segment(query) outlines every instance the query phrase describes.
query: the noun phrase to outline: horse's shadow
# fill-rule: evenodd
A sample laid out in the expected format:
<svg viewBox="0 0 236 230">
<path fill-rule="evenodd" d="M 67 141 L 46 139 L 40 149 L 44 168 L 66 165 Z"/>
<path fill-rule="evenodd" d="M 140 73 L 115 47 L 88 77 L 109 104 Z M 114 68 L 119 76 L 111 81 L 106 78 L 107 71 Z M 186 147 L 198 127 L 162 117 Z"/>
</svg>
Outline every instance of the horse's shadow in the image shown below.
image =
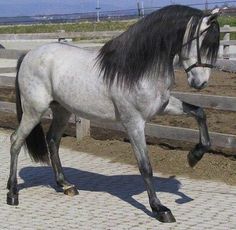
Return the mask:
<svg viewBox="0 0 236 230">
<path fill-rule="evenodd" d="M 121 199 L 122 200 L 143 211 L 150 216 L 152 216 L 152 213 L 145 206 L 134 199 L 133 196 L 142 193 L 146 191 L 141 175 L 120 175 L 108 176 L 96 173 L 93 173 L 72 168 L 65 167 L 64 171 L 70 182 L 76 185 L 76 187 L 80 190 L 99 192 L 106 192 Z M 57 191 L 62 191 L 56 184 L 52 170 L 52 168 L 45 166 L 46 167 L 40 166 L 42 167 L 26 167 L 20 170 L 19 175 L 24 181 L 23 183 L 19 184 L 19 190 L 30 187 L 38 186 L 42 185 L 45 186 L 49 186 L 53 188 Z M 189 197 L 182 192 L 179 191 L 181 184 L 178 180 L 173 177 L 168 178 L 154 177 L 154 184 L 157 192 L 165 192 L 174 194 L 180 197 L 175 202 L 181 204 L 192 201 L 193 199 Z"/>
</svg>

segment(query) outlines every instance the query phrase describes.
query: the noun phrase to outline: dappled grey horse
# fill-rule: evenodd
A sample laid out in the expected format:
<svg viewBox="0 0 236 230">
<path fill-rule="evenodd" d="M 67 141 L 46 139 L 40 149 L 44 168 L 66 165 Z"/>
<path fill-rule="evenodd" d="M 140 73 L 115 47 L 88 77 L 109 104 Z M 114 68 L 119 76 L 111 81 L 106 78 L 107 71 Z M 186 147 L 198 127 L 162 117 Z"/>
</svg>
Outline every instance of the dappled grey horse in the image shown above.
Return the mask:
<svg viewBox="0 0 236 230">
<path fill-rule="evenodd" d="M 36 162 L 51 163 L 54 170 L 57 183 L 63 188 L 65 194 L 74 196 L 78 193 L 76 188 L 65 178 L 58 153 L 60 140 L 71 113 L 90 120 L 96 120 L 102 122 L 120 122 L 127 132 L 137 160 L 140 172 L 144 180 L 148 193 L 150 205 L 154 215 L 161 222 L 171 222 L 176 221 L 170 210 L 162 204 L 157 197 L 153 184 L 153 175 L 147 151 L 144 132 L 145 122 L 157 114 L 188 114 L 194 116 L 198 122 L 200 130 L 200 142 L 188 155 L 189 165 L 194 166 L 209 148 L 210 144 L 206 123 L 205 114 L 201 108 L 183 102 L 171 96 L 170 91 L 174 81 L 173 58 L 178 54 L 186 72 L 189 85 L 197 89 L 203 89 L 207 84 L 212 66 L 216 59 L 219 47 L 219 26 L 216 19 L 220 11 L 216 10 L 207 15 L 200 10 L 184 6 L 172 5 L 156 11 L 142 19 L 132 26 L 125 32 L 105 44 L 98 53 L 82 49 L 71 45 L 60 43 L 47 44 L 31 51 L 18 61 L 16 84 L 17 113 L 20 124 L 17 130 L 11 135 L 11 161 L 8 185 L 7 203 L 11 205 L 18 205 L 17 177 L 16 179 L 18 155 L 22 146 L 25 142 L 29 153 Z M 45 138 L 40 122 L 42 117 L 48 108 L 52 109 L 53 117 L 51 126 Z"/>
</svg>

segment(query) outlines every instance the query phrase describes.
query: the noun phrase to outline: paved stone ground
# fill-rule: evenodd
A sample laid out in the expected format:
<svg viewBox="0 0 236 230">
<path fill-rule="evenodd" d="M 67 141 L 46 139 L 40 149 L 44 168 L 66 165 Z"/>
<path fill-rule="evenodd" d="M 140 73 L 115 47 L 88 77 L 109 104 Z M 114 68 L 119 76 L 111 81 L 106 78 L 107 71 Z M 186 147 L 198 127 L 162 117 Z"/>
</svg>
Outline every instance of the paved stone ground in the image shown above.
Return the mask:
<svg viewBox="0 0 236 230">
<path fill-rule="evenodd" d="M 73 197 L 69 197 L 63 194 L 57 187 L 54 180 L 52 169 L 47 166 L 37 165 L 31 162 L 28 156 L 22 151 L 20 155 L 19 164 L 19 173 L 20 205 L 16 207 L 6 205 L 6 183 L 9 171 L 9 139 L 10 133 L 5 130 L 0 130 L 0 160 L 1 164 L 0 169 L 0 229 L 96 229 L 175 229 L 179 230 L 184 229 L 206 229 L 223 230 L 236 229 L 236 187 L 229 186 L 222 183 L 207 181 L 200 181 L 181 178 L 166 178 L 159 174 L 155 174 L 155 184 L 157 193 L 162 202 L 170 208 L 177 219 L 177 223 L 167 224 L 160 223 L 152 217 L 143 183 L 137 169 L 131 166 L 115 163 L 111 163 L 107 160 L 88 154 L 61 148 L 61 157 L 67 177 L 80 189 L 80 195 Z"/>
</svg>

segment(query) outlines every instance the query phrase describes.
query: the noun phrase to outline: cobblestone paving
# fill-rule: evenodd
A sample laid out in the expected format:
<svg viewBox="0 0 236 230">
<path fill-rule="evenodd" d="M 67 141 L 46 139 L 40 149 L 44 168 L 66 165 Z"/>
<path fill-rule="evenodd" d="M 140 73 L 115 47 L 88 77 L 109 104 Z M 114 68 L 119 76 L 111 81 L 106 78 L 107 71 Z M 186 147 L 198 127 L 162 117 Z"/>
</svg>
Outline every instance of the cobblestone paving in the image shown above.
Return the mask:
<svg viewBox="0 0 236 230">
<path fill-rule="evenodd" d="M 109 161 L 84 153 L 72 151 L 68 149 L 61 149 L 61 157 L 67 177 L 79 188 L 80 194 L 74 197 L 69 197 L 63 194 L 57 187 L 55 183 L 53 173 L 51 168 L 47 166 L 37 165 L 31 162 L 28 156 L 22 151 L 20 155 L 19 164 L 19 171 L 20 205 L 16 207 L 6 205 L 6 183 L 9 171 L 9 132 L 0 130 L 0 142 L 1 146 L 0 151 L 0 182 L 1 186 L 0 193 L 0 229 L 77 229 L 164 229 L 175 229 L 179 230 L 184 229 L 194 229 L 198 230 L 205 229 L 223 230 L 236 229 L 236 187 L 229 186 L 222 183 L 207 181 L 200 181 L 181 178 L 166 178 L 159 174 L 155 174 L 155 182 L 157 194 L 161 201 L 171 209 L 176 218 L 177 223 L 165 224 L 159 222 L 151 216 L 147 195 L 141 178 L 136 168 L 122 164 L 116 163 L 110 163 Z"/>
</svg>

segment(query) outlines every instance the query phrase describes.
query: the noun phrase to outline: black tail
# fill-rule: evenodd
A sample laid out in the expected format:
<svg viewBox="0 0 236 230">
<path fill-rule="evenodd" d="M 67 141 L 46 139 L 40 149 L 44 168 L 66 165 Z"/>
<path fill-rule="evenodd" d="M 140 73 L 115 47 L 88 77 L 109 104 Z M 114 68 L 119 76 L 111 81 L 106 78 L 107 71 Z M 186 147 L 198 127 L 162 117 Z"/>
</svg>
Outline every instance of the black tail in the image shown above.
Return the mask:
<svg viewBox="0 0 236 230">
<path fill-rule="evenodd" d="M 31 132 L 26 139 L 26 144 L 29 154 L 34 161 L 37 162 L 45 163 L 49 163 L 48 149 L 43 129 L 41 123 L 39 123 Z M 19 70 L 22 62 L 25 56 L 24 54 L 23 56 L 19 58 L 17 65 L 17 72 L 15 84 L 16 98 L 16 105 L 17 117 L 20 124 L 20 120 L 21 122 L 23 112 L 21 102 L 19 85 L 18 80 Z"/>
</svg>

